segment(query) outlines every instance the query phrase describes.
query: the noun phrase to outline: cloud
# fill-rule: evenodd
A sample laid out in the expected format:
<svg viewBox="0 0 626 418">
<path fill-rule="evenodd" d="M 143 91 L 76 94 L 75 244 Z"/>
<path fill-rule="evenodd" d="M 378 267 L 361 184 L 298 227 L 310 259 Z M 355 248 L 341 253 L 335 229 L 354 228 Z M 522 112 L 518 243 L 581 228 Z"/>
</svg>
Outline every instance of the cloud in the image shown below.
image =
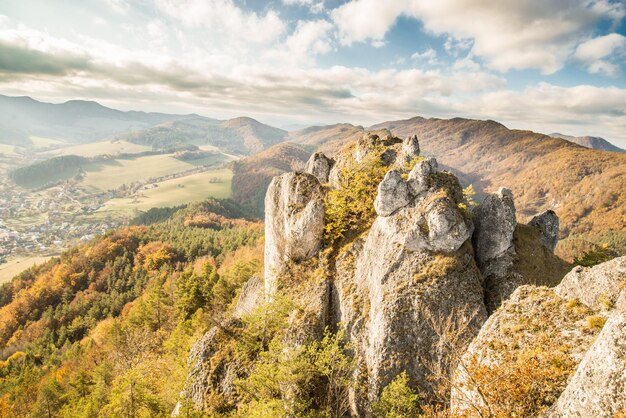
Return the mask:
<svg viewBox="0 0 626 418">
<path fill-rule="evenodd" d="M 417 52 L 411 55 L 411 59 L 415 61 L 422 62 L 426 63 L 430 65 L 435 65 L 439 63 L 437 56 L 437 52 L 433 48 L 429 48 L 421 53 Z"/>
<path fill-rule="evenodd" d="M 129 4 L 124 0 L 105 0 L 105 4 L 106 2 L 112 10 L 117 13 L 123 15 L 127 14 L 130 8 Z"/>
<path fill-rule="evenodd" d="M 316 20 L 314 21 L 299 21 L 296 28 L 286 41 L 287 46 L 291 52 L 299 54 L 323 54 L 332 50 L 332 44 L 329 35 L 334 26 L 326 20 Z"/>
<path fill-rule="evenodd" d="M 270 9 L 263 15 L 250 11 L 245 11 L 237 6 L 233 0 L 156 0 L 157 7 L 171 17 L 176 19 L 189 28 L 197 28 L 201 27 L 207 29 L 207 33 L 211 33 L 229 39 L 236 39 L 255 44 L 265 44 L 273 42 L 284 32 L 286 25 L 281 19 L 278 13 Z"/>
<path fill-rule="evenodd" d="M 308 7 L 311 12 L 315 14 L 322 13 L 325 9 L 324 0 L 282 0 L 282 3 L 289 6 L 293 6 L 295 5 L 300 6 L 304 6 Z"/>
<path fill-rule="evenodd" d="M 590 73 L 603 73 L 607 75 L 616 75 L 619 70 L 619 66 L 615 61 L 623 60 L 626 50 L 626 37 L 620 34 L 614 33 L 594 38 L 587 41 L 579 45 L 574 54 L 574 58 L 585 66 Z"/>
<path fill-rule="evenodd" d="M 339 29 L 341 42 L 345 45 L 370 40 L 381 41 L 400 15 L 422 20 L 426 30 L 436 35 L 447 35 L 458 43 L 472 42 L 472 53 L 484 59 L 489 67 L 501 71 L 513 69 L 538 69 L 547 74 L 554 73 L 562 67 L 578 43 L 589 34 L 598 22 L 603 19 L 618 21 L 624 17 L 624 4 L 602 0 L 555 0 L 551 1 L 489 0 L 476 1 L 466 0 L 390 0 L 383 2 L 372 0 L 353 0 L 332 11 L 331 15 Z"/>
<path fill-rule="evenodd" d="M 92 66 L 89 56 L 69 53 L 63 54 L 55 54 L 43 52 L 18 45 L 12 45 L 4 42 L 0 42 L 0 73 L 5 79 L 12 75 L 18 78 L 28 75 L 47 75 L 64 76 L 79 71 L 91 70 Z"/>
<path fill-rule="evenodd" d="M 342 45 L 350 45 L 355 42 L 362 42 L 368 40 L 374 41 L 374 43 L 380 43 L 399 15 L 406 9 L 407 1 L 388 0 L 386 1 L 372 0 L 353 0 L 331 11 L 331 16 L 338 28 L 340 39 Z"/>
</svg>

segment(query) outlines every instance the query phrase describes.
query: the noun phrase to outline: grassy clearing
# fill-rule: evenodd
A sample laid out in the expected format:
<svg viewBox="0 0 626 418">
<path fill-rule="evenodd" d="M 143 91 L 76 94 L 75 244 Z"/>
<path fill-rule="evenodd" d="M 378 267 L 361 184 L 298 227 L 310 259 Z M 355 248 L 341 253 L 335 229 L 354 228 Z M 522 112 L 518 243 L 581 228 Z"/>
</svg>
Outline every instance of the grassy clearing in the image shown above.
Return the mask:
<svg viewBox="0 0 626 418">
<path fill-rule="evenodd" d="M 10 259 L 4 264 L 0 264 L 0 284 L 10 281 L 14 277 L 23 271 L 35 265 L 44 263 L 49 260 L 53 256 L 34 256 L 32 257 L 21 257 Z"/>
<path fill-rule="evenodd" d="M 67 143 L 61 140 L 57 139 L 49 138 L 34 136 L 30 136 L 29 140 L 30 139 L 32 143 L 32 147 L 37 148 L 44 148 L 50 146 L 67 144 Z"/>
<path fill-rule="evenodd" d="M 16 146 L 15 145 L 5 144 L 0 143 L 0 153 L 6 154 L 8 155 L 12 155 L 16 154 L 15 150 Z"/>
<path fill-rule="evenodd" d="M 139 145 L 123 141 L 103 141 L 93 143 L 69 146 L 47 152 L 46 155 L 50 156 L 73 155 L 77 155 L 85 157 L 92 157 L 105 154 L 114 155 L 121 153 L 138 153 L 151 150 L 151 148 L 147 146 Z"/>
<path fill-rule="evenodd" d="M 154 207 L 170 207 L 201 200 L 209 197 L 222 198 L 230 198 L 232 173 L 229 169 L 218 169 L 158 183 L 158 187 L 141 191 L 137 197 L 117 199 L 112 199 L 95 214 L 103 218 L 109 215 L 132 215 L 136 210 L 145 211 Z M 210 182 L 216 179 L 220 182 Z"/>
<path fill-rule="evenodd" d="M 92 163 L 85 166 L 86 175 L 81 184 L 89 189 L 98 190 L 104 190 L 115 189 L 123 184 L 135 181 L 146 181 L 151 178 L 156 178 L 192 169 L 200 165 L 211 165 L 225 160 L 227 157 L 220 155 L 199 160 L 187 161 L 182 161 L 174 158 L 170 155 L 154 155 L 132 159 L 122 159 L 114 160 L 104 163 Z"/>
</svg>

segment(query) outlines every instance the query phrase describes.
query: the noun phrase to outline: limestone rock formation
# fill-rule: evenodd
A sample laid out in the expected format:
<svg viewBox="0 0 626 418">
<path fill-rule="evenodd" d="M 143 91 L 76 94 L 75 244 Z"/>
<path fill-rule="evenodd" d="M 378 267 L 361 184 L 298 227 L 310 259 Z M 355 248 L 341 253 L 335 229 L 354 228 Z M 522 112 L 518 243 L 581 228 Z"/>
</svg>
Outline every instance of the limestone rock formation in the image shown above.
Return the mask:
<svg viewBox="0 0 626 418">
<path fill-rule="evenodd" d="M 610 418 L 619 416 L 626 411 L 626 312 L 615 312 L 608 319 L 599 335 L 582 360 L 568 384 L 551 411 L 546 415 L 551 418 L 584 417 Z"/>
<path fill-rule="evenodd" d="M 529 225 L 539 228 L 541 232 L 541 243 L 547 247 L 550 251 L 554 251 L 558 241 L 559 235 L 559 219 L 555 212 L 551 210 L 549 210 L 532 218 Z"/>
<path fill-rule="evenodd" d="M 322 152 L 316 152 L 311 156 L 306 165 L 305 172 L 314 175 L 321 182 L 319 183 L 325 184 L 329 182 L 329 176 L 332 168 L 335 163 L 333 159 L 326 157 Z"/>
<path fill-rule="evenodd" d="M 274 294 L 278 287 L 278 278 L 288 262 L 306 260 L 316 255 L 322 243 L 324 226 L 324 191 L 318 179 L 314 175 L 303 173 L 286 173 L 273 179 L 267 191 L 265 202 L 266 213 L 265 234 L 265 290 L 268 295 Z"/>
<path fill-rule="evenodd" d="M 403 141 L 402 148 L 398 159 L 400 163 L 408 163 L 412 161 L 416 157 L 420 156 L 420 148 L 418 139 L 416 135 L 414 135 L 407 138 Z"/>
<path fill-rule="evenodd" d="M 378 193 L 374 204 L 376 212 L 381 216 L 389 216 L 398 209 L 407 205 L 410 200 L 409 188 L 407 184 L 402 178 L 400 170 L 389 170 L 378 187 Z"/>
<path fill-rule="evenodd" d="M 498 405 L 497 400 L 503 397 L 513 404 L 524 400 L 515 398 L 518 388 L 513 389 L 505 384 L 498 386 L 498 382 L 504 382 L 519 375 L 519 386 L 531 377 L 524 375 L 523 366 L 530 361 L 538 380 L 533 383 L 540 388 L 550 386 L 550 392 L 543 396 L 558 395 L 567 382 L 568 375 L 572 373 L 591 345 L 598 331 L 587 326 L 587 319 L 595 312 L 583 306 L 570 306 L 568 301 L 558 296 L 552 289 L 525 285 L 518 288 L 486 322 L 461 359 L 453 380 L 450 409 L 453 416 L 482 416 L 475 411 L 490 412 L 496 416 L 502 416 L 496 411 L 506 411 L 506 405 Z M 546 375 L 541 374 L 543 367 L 556 367 Z"/>
<path fill-rule="evenodd" d="M 256 276 L 254 276 L 246 282 L 242 288 L 232 315 L 235 318 L 240 318 L 254 310 L 264 298 L 264 291 L 263 280 Z"/>
<path fill-rule="evenodd" d="M 515 207 L 512 193 L 509 189 L 501 188 L 497 192 L 487 196 L 475 211 L 475 222 L 476 226 L 474 236 L 476 255 L 478 262 L 482 266 L 502 255 L 511 247 L 514 231 L 516 226 Z"/>
<path fill-rule="evenodd" d="M 436 159 L 419 158 L 419 144 L 415 136 L 402 140 L 385 132 L 367 133 L 331 159 L 317 153 L 308 161 L 306 173 L 289 173 L 273 178 L 265 199 L 265 267 L 263 293 L 256 278 L 245 285 L 227 324 L 242 327 L 240 318 L 262 300 L 261 292 L 270 302 L 281 287 L 299 306 L 289 315 L 289 324 L 279 338 L 291 348 L 321 338 L 325 328 L 336 330 L 341 323 L 358 366 L 353 379 L 364 383 L 353 390 L 349 398 L 352 416 L 365 417 L 384 386 L 405 370 L 413 387 L 426 397 L 436 394 L 431 367 L 436 364 L 444 374 L 455 365 L 443 329 L 451 324 L 460 329 L 455 348 L 460 355 L 476 335 L 464 359 L 486 359 L 486 365 L 508 364 L 497 348 L 501 342 L 517 361 L 548 338 L 550 343 L 563 344 L 569 365 L 579 363 L 597 331 L 585 329 L 585 319 L 596 312 L 584 306 L 577 310 L 568 310 L 568 301 L 550 289 L 520 284 L 550 284 L 566 275 L 549 248 L 558 222 L 549 213 L 536 218 L 531 225 L 517 225 L 512 192 L 504 188 L 486 198 L 473 214 L 468 209 L 460 181 L 449 172 L 439 171 Z M 195 346 L 190 357 L 191 374 L 184 395 L 196 405 L 205 405 L 210 392 L 226 396 L 233 390 L 233 377 L 242 371 L 234 364 L 226 364 L 217 349 L 224 331 L 219 327 L 206 334 Z M 366 219 L 349 218 L 351 231 L 324 239 L 325 217 L 351 210 L 342 200 L 332 198 L 343 192 L 356 193 L 350 172 L 367 173 L 364 183 L 373 206 L 356 213 Z M 476 399 L 476 389 L 462 372 L 457 370 L 453 406 L 457 412 L 466 410 L 462 403 Z M 488 315 L 513 293 L 510 299 L 487 320 Z M 550 283 L 540 282 L 549 275 Z"/>
<path fill-rule="evenodd" d="M 626 256 L 611 260 L 593 267 L 587 267 L 578 266 L 565 276 L 561 282 L 555 289 L 560 296 L 567 299 L 577 299 L 586 305 L 594 309 L 603 310 L 611 309 L 615 305 L 621 293 L 626 293 L 625 289 L 626 279 Z"/>
</svg>

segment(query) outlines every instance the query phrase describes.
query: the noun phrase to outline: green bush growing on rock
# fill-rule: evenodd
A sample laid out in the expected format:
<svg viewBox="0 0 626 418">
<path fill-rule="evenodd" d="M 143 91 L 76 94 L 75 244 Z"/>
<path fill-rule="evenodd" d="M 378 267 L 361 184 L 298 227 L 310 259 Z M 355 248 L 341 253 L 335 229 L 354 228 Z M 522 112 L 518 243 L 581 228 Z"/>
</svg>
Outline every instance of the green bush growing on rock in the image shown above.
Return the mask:
<svg viewBox="0 0 626 418">
<path fill-rule="evenodd" d="M 348 231 L 357 233 L 366 229 L 370 226 L 375 218 L 374 202 L 377 192 L 377 187 L 384 177 L 389 168 L 383 164 L 380 156 L 385 148 L 380 146 L 369 153 L 360 163 L 353 161 L 340 172 L 341 184 L 339 188 L 331 190 L 327 193 L 325 205 L 326 209 L 325 230 L 325 238 L 330 245 L 335 244 L 344 237 Z"/>
<path fill-rule="evenodd" d="M 420 409 L 418 405 L 419 396 L 409 385 L 409 378 L 405 371 L 398 375 L 384 388 L 378 401 L 375 402 L 372 407 L 373 412 L 377 418 L 406 418 L 419 416 Z"/>
</svg>

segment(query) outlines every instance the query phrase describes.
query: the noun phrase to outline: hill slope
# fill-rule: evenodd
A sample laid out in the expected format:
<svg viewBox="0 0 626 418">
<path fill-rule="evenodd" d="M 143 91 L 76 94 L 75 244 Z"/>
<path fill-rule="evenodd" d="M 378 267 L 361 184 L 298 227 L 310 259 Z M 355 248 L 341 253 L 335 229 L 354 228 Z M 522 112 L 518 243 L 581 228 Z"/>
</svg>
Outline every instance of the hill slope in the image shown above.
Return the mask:
<svg viewBox="0 0 626 418">
<path fill-rule="evenodd" d="M 626 150 L 620 148 L 612 144 L 603 138 L 599 137 L 589 136 L 584 136 L 576 137 L 568 135 L 557 133 L 551 133 L 549 136 L 556 138 L 564 139 L 582 146 L 593 149 L 609 151 L 626 153 Z"/>
<path fill-rule="evenodd" d="M 227 152 L 243 155 L 253 154 L 261 151 L 267 147 L 281 142 L 286 136 L 287 132 L 261 123 L 251 118 L 242 117 L 224 121 L 197 116 L 186 119 L 168 122 L 146 129 L 119 136 L 119 138 L 136 144 L 151 146 L 155 149 L 166 149 L 179 146 L 184 144 L 205 145 L 213 146 Z"/>
<path fill-rule="evenodd" d="M 109 108 L 92 101 L 73 100 L 61 104 L 43 103 L 29 97 L 12 97 L 0 95 L 0 142 L 28 145 L 30 135 L 62 139 L 72 142 L 88 142 L 107 138 L 119 133 L 132 130 L 145 128 L 169 121 L 182 119 L 188 116 L 133 111 L 125 112 Z"/>
</svg>

